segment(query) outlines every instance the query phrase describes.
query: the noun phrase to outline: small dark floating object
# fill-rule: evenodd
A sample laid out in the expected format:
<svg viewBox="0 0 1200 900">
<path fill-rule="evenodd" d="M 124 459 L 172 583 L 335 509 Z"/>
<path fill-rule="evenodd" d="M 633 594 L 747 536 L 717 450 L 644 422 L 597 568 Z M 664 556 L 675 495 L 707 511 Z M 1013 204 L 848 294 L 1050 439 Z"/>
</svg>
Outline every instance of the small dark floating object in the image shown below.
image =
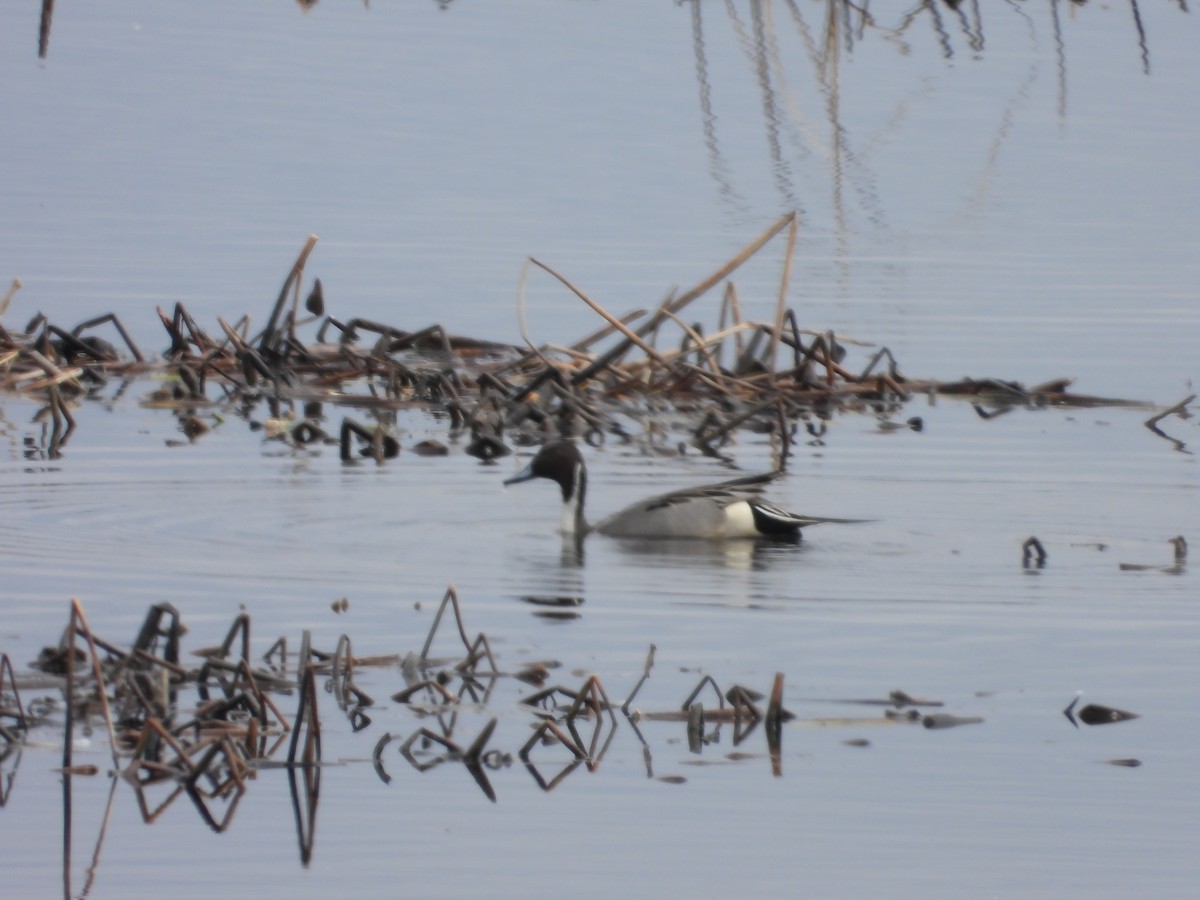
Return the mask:
<svg viewBox="0 0 1200 900">
<path fill-rule="evenodd" d="M 756 703 L 764 699 L 765 695 L 760 692 L 736 684 L 725 693 L 725 698 L 731 705 L 743 705 Z"/>
<path fill-rule="evenodd" d="M 1032 536 L 1023 543 L 1022 548 L 1023 555 L 1022 560 L 1023 567 L 1029 569 L 1033 564 L 1038 568 L 1043 568 L 1047 560 L 1048 556 L 1043 546 L 1038 538 Z M 1033 559 L 1036 555 L 1036 561 Z"/>
<path fill-rule="evenodd" d="M 514 677 L 518 680 L 528 684 L 541 687 L 550 675 L 549 669 L 543 663 L 534 663 L 515 673 Z"/>
<path fill-rule="evenodd" d="M 907 706 L 918 706 L 939 707 L 945 705 L 940 701 L 936 701 L 918 697 L 914 697 L 901 690 L 897 689 L 889 693 L 889 702 L 896 706 L 901 708 Z"/>
<path fill-rule="evenodd" d="M 864 738 L 856 738 L 843 741 L 842 743 L 847 746 L 861 748 L 865 748 L 871 746 L 870 741 Z"/>
<path fill-rule="evenodd" d="M 421 456 L 443 456 L 448 455 L 449 451 L 448 447 L 439 441 L 430 439 L 421 441 L 412 447 L 411 451 Z"/>
<path fill-rule="evenodd" d="M 962 717 L 941 713 L 926 715 L 922 720 L 922 724 L 926 729 L 935 730 L 951 728 L 965 725 L 980 724 L 984 722 L 983 717 Z"/>
<path fill-rule="evenodd" d="M 921 717 L 919 712 L 915 709 L 905 710 L 898 710 L 888 709 L 884 711 L 885 718 L 896 720 L 919 721 Z"/>
<path fill-rule="evenodd" d="M 527 595 L 520 598 L 525 602 L 533 605 L 559 607 L 574 607 L 582 605 L 585 598 L 576 596 L 561 596 L 555 597 L 532 595 Z"/>
<path fill-rule="evenodd" d="M 1124 759 L 1117 759 L 1109 760 L 1108 764 L 1115 766 L 1122 767 L 1135 768 L 1139 767 L 1143 764 L 1139 759 L 1133 758 L 1126 758 Z"/>
<path fill-rule="evenodd" d="M 386 784 L 391 782 L 391 776 L 387 773 L 382 760 L 382 753 L 386 746 L 394 739 L 390 732 L 382 735 L 375 745 L 372 757 L 374 766 L 377 773 L 381 780 Z"/>
<path fill-rule="evenodd" d="M 512 451 L 503 441 L 493 435 L 481 435 L 473 440 L 465 449 L 466 453 L 482 460 L 487 461 L 509 455 Z"/>
<path fill-rule="evenodd" d="M 96 776 L 99 772 L 99 768 L 95 765 L 88 764 L 50 770 L 62 774 L 82 776 Z"/>
<path fill-rule="evenodd" d="M 303 420 L 295 425 L 291 433 L 293 439 L 297 444 L 304 445 L 320 440 L 330 440 L 329 436 L 318 426 L 307 420 Z"/>
<path fill-rule="evenodd" d="M 190 440 L 194 440 L 209 431 L 209 427 L 198 418 L 194 416 L 188 416 L 181 420 L 180 427 L 186 437 Z"/>
<path fill-rule="evenodd" d="M 317 316 L 324 316 L 325 306 L 323 295 L 323 288 L 320 280 L 318 277 L 314 282 L 313 286 L 306 300 L 305 305 L 306 310 L 311 314 Z"/>
<path fill-rule="evenodd" d="M 685 777 L 677 775 L 673 775 L 669 776 L 660 776 L 655 779 L 658 781 L 666 784 L 679 785 L 684 784 L 688 781 Z"/>
<path fill-rule="evenodd" d="M 56 675 L 65 675 L 67 668 L 67 652 L 66 648 L 46 647 L 39 653 L 37 660 L 31 663 L 32 667 L 46 673 Z M 83 650 L 76 647 L 73 652 L 73 668 L 80 670 L 86 665 L 87 657 Z"/>
<path fill-rule="evenodd" d="M 1078 719 L 1088 725 L 1097 725 L 1117 723 L 1140 717 L 1137 714 L 1097 704 L 1089 704 L 1080 709 L 1077 715 Z"/>
<path fill-rule="evenodd" d="M 582 614 L 573 610 L 561 609 L 543 609 L 539 608 L 530 614 L 547 620 L 563 622 L 582 618 Z"/>
<path fill-rule="evenodd" d="M 401 447 L 398 439 L 389 434 L 384 434 L 380 443 L 382 450 L 382 459 L 388 459 L 395 458 L 399 454 Z M 377 449 L 373 446 L 362 447 L 359 452 L 362 457 L 375 457 L 377 454 Z"/>
<path fill-rule="evenodd" d="M 912 431 L 921 432 L 925 430 L 925 420 L 918 415 L 914 415 L 911 419 L 907 419 L 903 422 L 890 422 L 886 421 L 880 422 L 880 431 L 887 432 L 904 431 L 906 427 L 908 431 Z"/>
</svg>

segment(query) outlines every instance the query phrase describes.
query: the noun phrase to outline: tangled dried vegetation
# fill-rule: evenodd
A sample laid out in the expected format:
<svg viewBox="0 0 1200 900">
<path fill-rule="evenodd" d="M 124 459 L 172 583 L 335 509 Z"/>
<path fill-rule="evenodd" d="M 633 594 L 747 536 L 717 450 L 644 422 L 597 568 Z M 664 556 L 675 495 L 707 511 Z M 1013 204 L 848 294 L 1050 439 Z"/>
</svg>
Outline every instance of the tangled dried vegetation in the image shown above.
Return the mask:
<svg viewBox="0 0 1200 900">
<path fill-rule="evenodd" d="M 524 323 L 524 274 L 521 286 L 520 316 L 527 347 L 453 335 L 437 324 L 415 331 L 361 318 L 339 319 L 326 314 L 322 282 L 314 279 L 301 305 L 304 268 L 317 239 L 311 235 L 290 270 L 262 330 L 253 335 L 248 314 L 231 324 L 218 316 L 219 334 L 204 330 L 182 303 L 158 314 L 170 341 L 160 360 L 148 360 L 113 313 L 90 319 L 68 330 L 37 314 L 20 332 L 0 326 L 0 390 L 22 393 L 45 403 L 39 417 L 49 425 L 48 451 L 57 456 L 75 428 L 72 407 L 110 382 L 154 374 L 166 381 L 147 401 L 177 411 L 183 433 L 192 441 L 208 429 L 204 412 L 218 407 L 246 411 L 266 401 L 270 435 L 303 445 L 317 441 L 339 443 L 344 460 L 366 455 L 380 462 L 400 452 L 393 424 L 397 410 L 421 409 L 448 423 L 451 438 L 469 430 L 467 452 L 485 459 L 509 453 L 508 440 L 529 444 L 555 434 L 579 434 L 598 441 L 606 434 L 627 435 L 628 420 L 650 423 L 671 412 L 686 420 L 694 447 L 715 455 L 738 427 L 769 431 L 780 437 L 781 466 L 798 423 L 818 438 L 827 419 L 839 412 L 868 412 L 888 421 L 914 393 L 970 396 L 983 418 L 1020 406 L 1120 404 L 1125 401 L 1071 394 L 1067 378 L 1028 388 L 1012 382 L 981 378 L 946 382 L 905 378 L 890 350 L 803 327 L 787 300 L 797 227 L 794 214 L 781 218 L 730 260 L 689 290 L 670 294 L 655 308 L 615 316 L 542 261 L 528 259 L 525 274 L 536 267 L 552 275 L 603 319 L 603 327 L 568 346 L 533 345 Z M 786 247 L 773 322 L 744 319 L 732 273 L 786 231 Z M 376 421 L 367 427 L 346 416 L 336 436 L 326 433 L 320 411 L 322 403 L 362 409 Z M 689 305 L 717 290 L 721 291 L 713 327 L 681 318 Z M 110 324 L 124 344 L 124 353 L 94 330 Z M 441 454 L 446 446 L 431 440 L 413 450 Z M 316 324 L 315 341 L 302 340 L 300 328 Z M 870 353 L 852 367 L 849 347 Z M 2 316 L 19 281 L 0 302 Z M 893 427 L 921 428 L 916 417 Z"/>
</svg>

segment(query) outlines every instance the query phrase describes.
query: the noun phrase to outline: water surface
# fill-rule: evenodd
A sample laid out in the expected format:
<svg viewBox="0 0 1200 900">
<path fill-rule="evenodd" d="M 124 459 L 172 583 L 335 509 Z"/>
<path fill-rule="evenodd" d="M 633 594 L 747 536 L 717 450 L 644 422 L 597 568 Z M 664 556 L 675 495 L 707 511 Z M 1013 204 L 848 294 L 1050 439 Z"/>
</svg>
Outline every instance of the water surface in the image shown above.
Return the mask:
<svg viewBox="0 0 1200 900">
<path fill-rule="evenodd" d="M 456 584 L 472 633 L 486 632 L 505 666 L 556 659 L 555 680 L 576 687 L 593 671 L 619 703 L 638 680 L 651 642 L 657 663 L 636 704 L 646 712 L 677 708 L 703 674 L 765 691 L 781 671 L 791 711 L 776 776 L 760 732 L 735 749 L 730 730 L 694 754 L 681 723 L 643 724 L 649 755 L 623 720 L 596 772 L 578 769 L 545 794 L 521 765 L 491 772 L 495 805 L 457 764 L 419 774 L 391 750 L 385 786 L 368 760 L 381 734 L 411 735 L 417 718 L 387 698 L 404 684 L 398 669 L 364 670 L 358 680 L 381 703 L 362 733 L 330 711 L 322 782 L 313 860 L 301 865 L 286 775 L 260 772 L 226 834 L 214 834 L 184 800 L 148 827 L 121 783 L 89 897 L 201 895 L 222 891 L 390 896 L 407 887 L 429 896 L 650 893 L 867 895 L 998 896 L 1190 896 L 1199 808 L 1195 571 L 1120 571 L 1119 563 L 1171 564 L 1170 536 L 1196 537 L 1196 459 L 1145 430 L 1146 409 L 1019 410 L 985 422 L 965 403 L 912 399 L 899 418 L 922 416 L 924 431 L 883 431 L 871 414 L 837 416 L 820 444 L 800 442 L 771 499 L 804 512 L 874 520 L 810 530 L 801 546 L 678 547 L 590 540 L 582 561 L 562 551 L 553 485 L 501 486 L 523 461 L 417 457 L 409 448 L 446 427 L 419 412 L 399 417 L 400 458 L 344 466 L 333 448 L 290 449 L 233 415 L 194 444 L 182 443 L 174 415 L 138 404 L 154 386 L 141 381 L 78 409 L 79 428 L 61 459 L 48 458 L 32 401 L 0 397 L 0 647 L 22 667 L 62 632 L 69 597 L 80 596 L 97 633 L 127 644 L 152 602 L 174 602 L 190 628 L 187 649 L 218 643 L 235 614 L 251 612 L 256 651 L 308 629 L 325 649 L 347 632 L 358 654 L 418 651 L 446 585 Z M 1142 43 L 1127 8 L 1038 3 L 967 10 L 874 11 L 878 27 L 829 32 L 826 3 L 318 5 L 311 11 L 220 2 L 179 8 L 147 3 L 57 9 L 48 59 L 37 61 L 33 16 L 0 11 L 0 108 L 8 125 L 0 169 L 0 277 L 25 281 L 2 322 L 14 331 L 39 308 L 61 325 L 113 310 L 151 353 L 167 346 L 152 308 L 182 300 L 205 328 L 249 312 L 261 323 L 307 233 L 322 237 L 308 271 L 323 278 L 331 313 L 516 341 L 515 289 L 525 256 L 544 258 L 615 311 L 656 304 L 672 284 L 695 284 L 783 212 L 798 209 L 803 224 L 789 299 L 805 325 L 892 347 L 910 376 L 1077 377 L 1082 392 L 1172 403 L 1192 392 L 1199 332 L 1196 157 L 1194 17 L 1171 3 L 1141 4 Z M 0 831 L 8 890 L 44 896 L 62 887 L 60 755 L 52 728 L 5 765 Z M 731 476 L 728 468 L 697 454 L 656 454 L 613 440 L 588 453 L 596 515 L 652 492 Z M 590 313 L 548 280 L 532 280 L 528 300 L 534 339 L 568 342 L 597 326 Z M 881 708 L 833 701 L 884 697 L 898 687 L 985 722 L 943 731 L 882 724 Z M 104 777 L 73 779 L 73 893 L 83 891 L 110 786 Z M 498 717 L 492 745 L 513 753 L 530 734 L 518 685 L 505 681 L 486 709 L 461 716 L 461 741 Z M 775 245 L 736 276 L 748 316 L 772 315 L 783 247 Z M 1060 713 L 1076 694 L 1141 715 L 1121 725 L 1074 728 Z M 768 438 L 742 433 L 730 451 L 740 471 L 770 467 Z M 574 619 L 545 618 L 529 597 L 581 597 Z M 1045 569 L 1022 568 L 1020 543 L 1036 534 L 1050 551 Z M 1162 423 L 1194 452 L 1196 418 Z M 102 737 L 78 752 L 105 767 Z M 871 723 L 816 726 L 827 717 L 870 717 Z M 678 427 L 661 436 L 663 449 L 688 439 Z"/>
</svg>

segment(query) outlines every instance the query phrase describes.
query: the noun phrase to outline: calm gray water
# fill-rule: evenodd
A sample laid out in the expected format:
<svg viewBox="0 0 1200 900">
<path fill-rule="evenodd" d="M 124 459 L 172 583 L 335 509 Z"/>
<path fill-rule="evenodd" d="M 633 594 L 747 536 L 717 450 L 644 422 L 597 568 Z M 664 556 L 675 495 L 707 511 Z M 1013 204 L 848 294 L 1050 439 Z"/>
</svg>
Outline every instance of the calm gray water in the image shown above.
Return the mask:
<svg viewBox="0 0 1200 900">
<path fill-rule="evenodd" d="M 57 638 L 76 595 L 99 634 L 130 641 L 149 604 L 169 600 L 184 612 L 190 649 L 217 642 L 241 608 L 252 612 L 256 647 L 310 628 L 320 647 L 350 633 L 356 654 L 418 651 L 445 586 L 457 585 L 471 632 L 486 631 L 505 665 L 556 658 L 556 680 L 574 687 L 594 671 L 617 700 L 633 688 L 651 642 L 658 662 L 636 705 L 650 711 L 678 707 L 703 673 L 765 691 L 780 671 L 797 721 L 784 729 L 781 777 L 773 776 L 761 733 L 734 750 L 731 733 L 693 755 L 680 723 L 643 725 L 652 761 L 624 722 L 598 771 L 577 770 L 546 795 L 519 765 L 493 773 L 493 806 L 458 765 L 418 774 L 393 752 L 386 786 L 366 761 L 383 731 L 406 736 L 418 723 L 389 701 L 357 735 L 330 714 L 323 776 L 313 861 L 301 866 L 285 775 L 261 772 L 225 835 L 212 833 L 184 800 L 149 827 L 121 785 L 89 897 L 204 896 L 216 891 L 521 896 L 689 893 L 761 896 L 1191 896 L 1200 813 L 1198 624 L 1195 570 L 1120 572 L 1120 562 L 1169 564 L 1168 537 L 1197 537 L 1197 463 L 1142 427 L 1146 409 L 1020 411 L 984 422 L 965 403 L 911 401 L 925 431 L 884 433 L 870 415 L 837 418 L 821 446 L 801 446 L 771 498 L 805 512 L 875 520 L 810 530 L 802 547 L 654 548 L 593 539 L 581 565 L 562 557 L 552 485 L 500 486 L 520 461 L 485 466 L 461 453 L 344 467 L 333 450 L 293 452 L 234 418 L 184 448 L 172 415 L 138 405 L 153 385 L 135 382 L 119 399 L 78 409 L 80 428 L 60 460 L 38 454 L 34 403 L 0 396 L 0 645 L 21 665 Z M 516 340 L 516 285 L 525 256 L 545 259 L 614 311 L 646 306 L 708 274 L 785 210 L 798 209 L 803 225 L 790 297 L 804 325 L 890 346 L 910 376 L 1076 377 L 1081 392 L 1171 404 L 1192 392 L 1200 330 L 1200 191 L 1195 18 L 1172 3 L 1140 4 L 1144 48 L 1129 7 L 1040 3 L 965 10 L 873 10 L 877 26 L 827 39 L 827 3 L 320 5 L 216 4 L 58 5 L 48 60 L 36 60 L 36 9 L 1 9 L 0 281 L 24 280 L 3 323 L 16 328 L 39 309 L 63 325 L 114 310 L 148 351 L 167 346 L 152 308 L 182 300 L 205 327 L 250 311 L 260 324 L 307 234 L 321 236 L 307 272 L 322 277 L 332 313 Z M 31 746 L 20 755 L 0 818 L 5 894 L 40 897 L 62 891 L 59 753 Z M 673 487 L 730 477 L 711 459 L 650 456 L 614 444 L 589 452 L 594 513 Z M 946 702 L 946 711 L 986 722 L 947 731 L 863 723 L 815 727 L 824 716 L 880 718 L 878 708 L 828 701 L 885 696 L 894 687 Z M 534 339 L 567 342 L 596 327 L 591 314 L 547 279 L 532 280 L 528 301 Z M 107 779 L 75 779 L 73 892 L 82 890 L 108 792 Z M 501 720 L 491 745 L 514 752 L 529 734 L 510 684 L 460 728 L 468 741 L 492 714 Z M 776 245 L 735 277 L 749 316 L 771 315 L 783 245 Z M 1076 694 L 1141 715 L 1121 725 L 1074 729 L 1059 713 Z M 542 618 L 525 596 L 581 596 L 578 619 Z M 741 470 L 769 467 L 764 439 L 742 434 L 733 452 Z M 444 428 L 416 412 L 398 422 L 405 447 Z M 1036 534 L 1050 551 L 1047 569 L 1023 571 L 1019 544 Z M 396 670 L 359 676 L 378 699 L 403 686 Z M 1200 441 L 1195 418 L 1162 423 L 1193 452 Z M 105 765 L 100 738 L 80 751 Z"/>
</svg>

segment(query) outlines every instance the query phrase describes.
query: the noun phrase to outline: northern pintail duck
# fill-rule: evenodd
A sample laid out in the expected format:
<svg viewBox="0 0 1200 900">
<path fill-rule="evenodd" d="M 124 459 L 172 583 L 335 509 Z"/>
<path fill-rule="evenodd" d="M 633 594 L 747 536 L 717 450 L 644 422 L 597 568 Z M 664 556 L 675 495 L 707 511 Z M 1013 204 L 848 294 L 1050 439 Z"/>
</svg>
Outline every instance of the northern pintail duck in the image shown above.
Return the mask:
<svg viewBox="0 0 1200 900">
<path fill-rule="evenodd" d="M 775 473 L 752 475 L 715 484 L 678 490 L 640 501 L 590 526 L 584 516 L 587 476 L 585 463 L 576 445 L 572 441 L 561 440 L 544 445 L 524 470 L 504 481 L 507 485 L 539 478 L 549 478 L 560 486 L 564 502 L 561 525 L 564 534 L 582 536 L 592 531 L 611 536 L 637 538 L 690 538 L 716 540 L 767 536 L 796 538 L 804 526 L 828 522 L 851 522 L 860 520 L 821 518 L 791 513 L 762 499 L 762 487 L 775 478 Z"/>
</svg>

